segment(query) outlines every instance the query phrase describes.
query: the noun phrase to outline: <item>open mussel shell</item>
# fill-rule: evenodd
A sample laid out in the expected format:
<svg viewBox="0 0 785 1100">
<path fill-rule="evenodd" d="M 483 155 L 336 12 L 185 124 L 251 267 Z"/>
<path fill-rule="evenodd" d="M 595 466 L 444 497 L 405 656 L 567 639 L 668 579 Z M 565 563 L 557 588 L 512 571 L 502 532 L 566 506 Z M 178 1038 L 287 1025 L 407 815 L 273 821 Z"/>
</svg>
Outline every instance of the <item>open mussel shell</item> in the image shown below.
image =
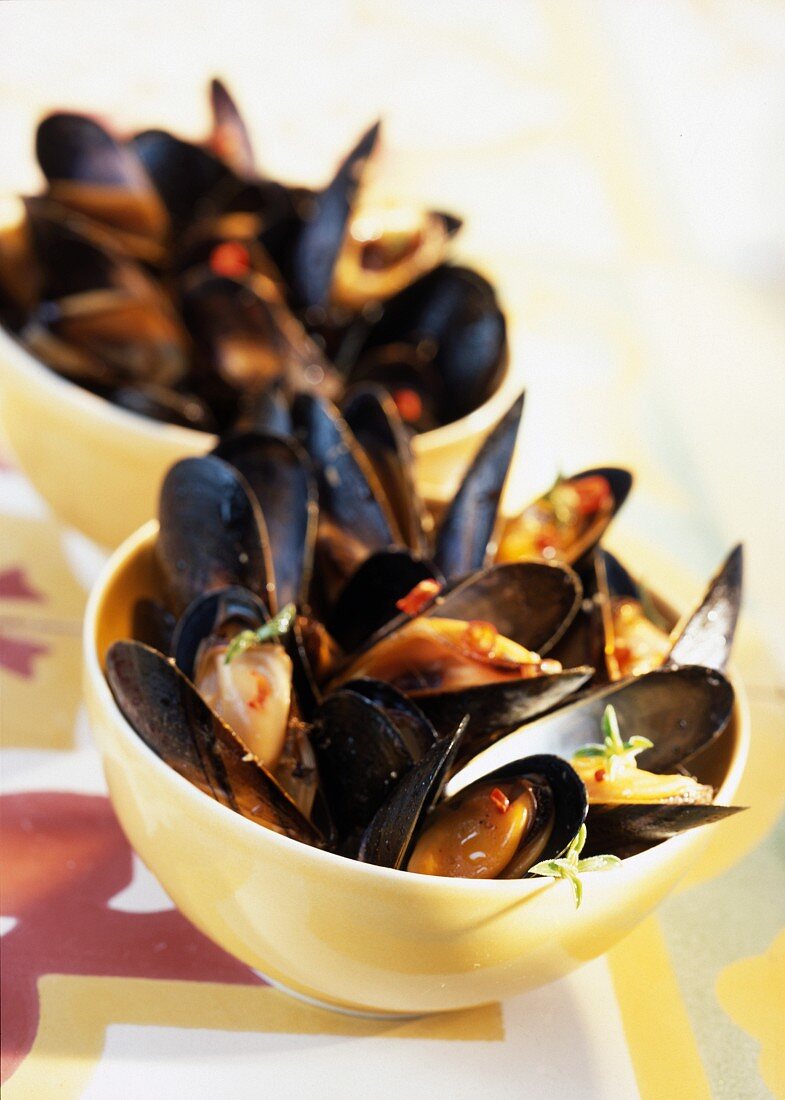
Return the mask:
<svg viewBox="0 0 785 1100">
<path fill-rule="evenodd" d="M 235 469 L 215 456 L 182 459 L 169 470 L 161 490 L 159 508 L 159 533 L 154 553 L 173 609 L 178 616 L 198 596 L 217 588 L 238 584 L 263 597 L 274 612 L 275 608 L 273 570 L 261 511 L 243 478 Z"/>
<path fill-rule="evenodd" d="M 580 698 L 524 725 L 519 731 L 499 741 L 488 750 L 490 762 L 515 758 L 522 748 L 538 753 L 554 753 L 568 759 L 582 746 L 597 741 L 605 708 L 613 704 L 621 730 L 653 741 L 653 747 L 641 753 L 636 759 L 642 769 L 658 773 L 672 773 L 710 745 L 725 729 L 731 717 L 734 701 L 733 687 L 720 672 L 699 667 L 690 666 L 677 669 L 660 669 L 594 690 Z M 483 767 L 483 754 L 469 767 Z"/>
<path fill-rule="evenodd" d="M 437 730 L 452 728 L 463 715 L 469 717 L 461 754 L 462 759 L 475 755 L 491 744 L 539 715 L 560 705 L 589 681 L 594 670 L 588 667 L 578 667 L 559 672 L 510 681 L 499 681 L 467 688 L 460 691 L 422 693 L 417 696 L 417 702 Z"/>
<path fill-rule="evenodd" d="M 149 748 L 187 780 L 225 806 L 261 825 L 310 845 L 320 845 L 320 836 L 266 769 L 251 759 L 231 731 L 206 704 L 187 678 L 160 653 L 136 642 L 115 642 L 107 655 L 106 672 L 109 685 L 126 720 Z"/>
<path fill-rule="evenodd" d="M 502 878 L 521 878 L 536 861 L 555 858 L 562 854 L 577 834 L 585 820 L 589 806 L 586 786 L 568 762 L 558 756 L 550 754 L 535 754 L 508 763 L 488 773 L 467 782 L 467 772 L 459 772 L 450 782 L 446 790 L 446 802 L 463 797 L 475 786 L 501 782 L 512 779 L 526 779 L 531 783 L 535 794 L 535 810 L 533 818 L 521 840 L 518 852 L 503 870 Z"/>
<path fill-rule="evenodd" d="M 199 648 L 204 641 L 211 637 L 227 640 L 241 629 L 256 630 L 268 620 L 268 612 L 262 600 L 252 592 L 239 586 L 231 586 L 209 592 L 196 598 L 185 610 L 178 621 L 172 636 L 170 650 L 177 666 L 189 679 L 194 680 Z"/>
<path fill-rule="evenodd" d="M 36 136 L 36 156 L 49 184 L 48 195 L 57 202 L 119 230 L 159 239 L 163 238 L 168 228 L 167 215 L 141 163 L 132 150 L 124 146 L 93 118 L 78 114 L 58 112 L 44 118 L 39 125 Z"/>
<path fill-rule="evenodd" d="M 424 611 L 425 615 L 469 621 L 478 620 L 492 623 L 500 634 L 542 655 L 548 652 L 567 628 L 580 604 L 582 589 L 578 578 L 568 567 L 528 561 L 493 566 L 467 579 L 441 596 Z"/>
<path fill-rule="evenodd" d="M 435 580 L 442 585 L 444 578 L 430 562 L 414 557 L 408 549 L 381 550 L 367 558 L 349 578 L 333 606 L 324 617 L 325 626 L 346 652 L 352 652 L 399 615 L 397 604 L 423 580 Z"/>
<path fill-rule="evenodd" d="M 449 581 L 454 581 L 484 567 L 495 551 L 493 536 L 496 527 L 499 504 L 510 466 L 523 410 L 524 396 L 522 393 L 512 405 L 483 443 L 464 477 L 439 529 L 434 558 L 435 563 Z"/>
<path fill-rule="evenodd" d="M 317 554 L 326 600 L 331 603 L 354 570 L 371 554 L 400 542 L 393 517 L 373 468 L 345 422 L 329 402 L 312 394 L 299 393 L 293 403 L 292 412 L 298 435 L 313 461 L 319 494 L 319 522 L 317 538 Z"/>
<path fill-rule="evenodd" d="M 492 623 L 499 634 L 540 655 L 547 653 L 568 627 L 580 605 L 582 588 L 578 576 L 566 567 L 531 561 L 494 565 L 468 578 L 445 593 L 437 596 L 419 611 L 422 616 Z M 413 616 L 404 612 L 387 623 L 348 657 L 345 663 L 335 670 L 339 679 L 349 667 L 376 645 L 385 641 L 412 621 Z"/>
<path fill-rule="evenodd" d="M 600 543 L 608 528 L 629 495 L 633 482 L 633 475 L 629 470 L 617 467 L 598 467 L 581 471 L 571 476 L 570 481 L 578 481 L 586 478 L 601 477 L 608 483 L 614 501 L 608 513 L 595 519 L 588 528 L 576 541 L 565 556 L 565 560 L 583 576 L 590 569 L 594 551 Z"/>
<path fill-rule="evenodd" d="M 678 666 L 698 664 L 724 671 L 729 659 L 741 603 L 743 570 L 743 549 L 739 544 L 732 551 L 710 583 L 699 606 L 675 627 L 671 638 L 675 639 L 667 659 L 667 664 Z"/>
<path fill-rule="evenodd" d="M 722 820 L 741 811 L 745 807 L 703 804 L 657 803 L 591 804 L 587 819 L 587 841 L 582 855 L 614 854 L 622 858 L 636 854 L 662 841 L 691 829 Z"/>
<path fill-rule="evenodd" d="M 305 602 L 311 580 L 317 528 L 317 488 L 308 456 L 294 440 L 251 432 L 225 435 L 213 452 L 240 472 L 250 487 L 260 506 L 265 521 L 273 564 L 278 605 L 294 602 L 300 604 Z"/>
<path fill-rule="evenodd" d="M 388 710 L 355 691 L 342 690 L 325 697 L 319 709 L 311 734 L 324 792 L 339 834 L 346 836 L 365 827 L 395 786 L 417 761 L 412 754 L 412 738 L 401 733 Z"/>
<path fill-rule="evenodd" d="M 371 463 L 392 509 L 404 541 L 415 554 L 424 555 L 427 549 L 427 531 L 430 525 L 430 517 L 417 489 L 413 473 L 414 464 L 410 435 L 393 400 L 387 391 L 378 386 L 369 385 L 356 387 L 349 392 L 342 405 L 343 416 Z"/>
<path fill-rule="evenodd" d="M 424 816 L 437 801 L 443 789 L 446 779 L 460 746 L 465 724 L 462 722 L 451 734 L 436 741 L 417 765 L 409 770 L 394 788 L 390 796 L 378 809 L 364 831 L 360 841 L 357 857 L 360 861 L 398 869 L 404 866 L 412 848 L 417 828 Z"/>
<path fill-rule="evenodd" d="M 364 133 L 339 167 L 334 177 L 325 189 L 313 196 L 308 214 L 295 239 L 290 260 L 291 270 L 288 274 L 298 304 L 304 307 L 323 307 L 328 303 L 335 264 L 344 238 L 347 224 L 366 162 L 376 146 L 381 124 L 377 122 Z"/>
<path fill-rule="evenodd" d="M 365 377 L 364 363 L 378 360 L 380 349 L 387 345 L 407 345 L 418 352 L 417 360 L 422 367 L 432 365 L 441 385 L 436 415 L 440 423 L 447 423 L 466 415 L 485 401 L 498 386 L 506 361 L 507 349 L 505 320 L 492 286 L 479 274 L 467 268 L 442 264 L 385 302 L 381 319 L 371 328 L 352 372 L 352 380 Z"/>
</svg>

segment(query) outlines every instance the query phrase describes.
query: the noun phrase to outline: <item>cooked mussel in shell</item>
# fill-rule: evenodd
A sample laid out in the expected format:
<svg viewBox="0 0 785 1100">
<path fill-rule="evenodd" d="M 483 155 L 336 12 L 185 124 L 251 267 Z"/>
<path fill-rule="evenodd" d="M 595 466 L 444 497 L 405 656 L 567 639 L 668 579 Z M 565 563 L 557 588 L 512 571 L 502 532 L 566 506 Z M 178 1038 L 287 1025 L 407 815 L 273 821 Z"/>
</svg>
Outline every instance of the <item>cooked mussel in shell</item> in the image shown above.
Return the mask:
<svg viewBox="0 0 785 1100">
<path fill-rule="evenodd" d="M 409 429 L 423 431 L 474 411 L 497 389 L 506 363 L 505 323 L 492 286 L 475 272 L 447 264 L 452 239 L 462 223 L 451 215 L 380 200 L 365 168 L 379 144 L 380 122 L 370 125 L 322 187 L 292 186 L 266 177 L 259 169 L 249 131 L 226 85 L 214 79 L 209 87 L 210 126 L 202 142 L 191 141 L 157 127 L 125 136 L 87 115 L 55 111 L 39 123 L 35 149 L 46 183 L 42 193 L 27 200 L 21 216 L 0 227 L 0 321 L 49 368 L 129 411 L 153 419 L 219 434 L 248 426 L 249 412 L 271 391 L 283 385 L 288 401 L 296 392 L 317 390 L 338 401 L 348 380 L 380 383 L 393 393 Z M 400 376 L 401 353 L 414 373 L 404 386 Z"/>
</svg>

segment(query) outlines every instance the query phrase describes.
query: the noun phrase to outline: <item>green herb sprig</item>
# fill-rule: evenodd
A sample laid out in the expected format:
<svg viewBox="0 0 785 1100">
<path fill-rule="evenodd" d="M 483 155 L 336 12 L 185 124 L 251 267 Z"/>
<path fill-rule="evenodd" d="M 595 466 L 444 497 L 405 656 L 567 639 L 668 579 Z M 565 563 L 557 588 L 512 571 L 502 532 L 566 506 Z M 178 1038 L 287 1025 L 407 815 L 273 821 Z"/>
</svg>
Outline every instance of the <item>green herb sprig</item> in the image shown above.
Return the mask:
<svg viewBox="0 0 785 1100">
<path fill-rule="evenodd" d="M 610 870 L 622 861 L 615 855 L 600 855 L 583 859 L 579 858 L 586 841 L 587 834 L 586 825 L 582 826 L 562 857 L 540 862 L 529 868 L 530 873 L 542 876 L 565 879 L 571 883 L 574 893 L 576 910 L 580 905 L 583 897 L 583 885 L 580 875 L 587 872 Z"/>
<path fill-rule="evenodd" d="M 618 719 L 613 705 L 607 705 L 603 714 L 602 721 L 603 743 L 590 743 L 578 749 L 573 755 L 573 759 L 587 759 L 597 763 L 598 767 L 603 767 L 611 780 L 619 768 L 628 767 L 633 762 L 636 755 L 646 749 L 652 747 L 653 743 L 648 738 L 641 736 L 634 736 L 625 741 L 621 738 Z"/>
<path fill-rule="evenodd" d="M 224 660 L 224 664 L 229 664 L 232 660 L 253 646 L 274 640 L 283 636 L 290 630 L 296 616 L 296 608 L 294 603 L 288 603 L 275 616 L 256 630 L 244 630 L 237 634 L 232 640 L 227 649 Z"/>
</svg>

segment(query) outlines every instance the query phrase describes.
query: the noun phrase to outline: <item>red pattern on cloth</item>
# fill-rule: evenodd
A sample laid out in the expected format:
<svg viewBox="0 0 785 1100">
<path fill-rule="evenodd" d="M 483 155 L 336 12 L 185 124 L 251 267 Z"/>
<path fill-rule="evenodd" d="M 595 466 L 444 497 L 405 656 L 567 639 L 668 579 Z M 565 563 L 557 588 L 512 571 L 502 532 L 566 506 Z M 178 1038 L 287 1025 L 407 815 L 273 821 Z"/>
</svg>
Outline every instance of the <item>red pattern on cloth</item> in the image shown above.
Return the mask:
<svg viewBox="0 0 785 1100">
<path fill-rule="evenodd" d="M 46 973 L 203 981 L 250 985 L 265 984 L 252 970 L 223 951 L 194 928 L 176 909 L 137 914 L 108 908 L 107 902 L 132 882 L 132 852 L 105 797 L 55 792 L 28 792 L 0 797 L 0 832 L 3 861 L 2 913 L 18 922 L 0 941 L 3 973 L 0 1033 L 0 1080 L 6 1081 L 32 1047 L 39 1023 L 38 978 Z"/>
</svg>

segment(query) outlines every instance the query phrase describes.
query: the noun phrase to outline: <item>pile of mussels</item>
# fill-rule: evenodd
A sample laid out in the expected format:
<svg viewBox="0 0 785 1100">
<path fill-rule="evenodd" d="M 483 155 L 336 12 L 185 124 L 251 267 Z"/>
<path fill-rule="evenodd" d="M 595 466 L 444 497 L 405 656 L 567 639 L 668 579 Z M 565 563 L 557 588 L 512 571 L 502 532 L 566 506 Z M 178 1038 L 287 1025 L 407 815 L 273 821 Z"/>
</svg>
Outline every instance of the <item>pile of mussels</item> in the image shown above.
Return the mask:
<svg viewBox="0 0 785 1100">
<path fill-rule="evenodd" d="M 360 860 L 426 874 L 518 878 L 576 846 L 588 830 L 587 853 L 630 856 L 677 833 L 736 811 L 713 803 L 714 790 L 691 779 L 685 766 L 720 736 L 732 716 L 734 692 L 724 672 L 741 598 L 741 548 L 734 549 L 692 613 L 669 634 L 652 597 L 599 542 L 631 488 L 632 476 L 622 469 L 588 470 L 563 478 L 515 518 L 504 520 L 498 511 L 524 404 L 520 397 L 481 447 L 438 523 L 415 491 L 407 431 L 390 396 L 375 386 L 356 390 L 340 410 L 320 395 L 301 394 L 259 430 L 226 435 L 210 456 L 184 459 L 171 468 L 162 487 L 155 557 L 163 600 L 143 599 L 134 608 L 134 640 L 114 643 L 107 656 L 106 673 L 118 705 L 139 736 L 178 772 L 220 802 L 265 827 Z M 522 726 L 515 738 L 529 754 L 483 775 L 481 751 Z"/>
<path fill-rule="evenodd" d="M 212 125 L 204 142 L 196 145 L 157 128 L 122 139 L 89 116 L 56 112 L 39 123 L 36 154 L 48 186 L 10 211 L 0 235 L 0 322 L 40 360 L 65 377 L 133 412 L 163 421 L 212 432 L 263 425 L 268 401 L 305 390 L 338 399 L 348 383 L 378 382 L 391 392 L 405 421 L 418 432 L 461 418 L 482 404 L 498 386 L 506 364 L 505 321 L 492 286 L 475 271 L 445 262 L 460 220 L 448 214 L 390 206 L 370 200 L 362 176 L 380 137 L 378 123 L 363 135 L 323 190 L 286 185 L 263 176 L 256 166 L 247 129 L 227 89 L 217 80 L 211 86 Z"/>
</svg>

